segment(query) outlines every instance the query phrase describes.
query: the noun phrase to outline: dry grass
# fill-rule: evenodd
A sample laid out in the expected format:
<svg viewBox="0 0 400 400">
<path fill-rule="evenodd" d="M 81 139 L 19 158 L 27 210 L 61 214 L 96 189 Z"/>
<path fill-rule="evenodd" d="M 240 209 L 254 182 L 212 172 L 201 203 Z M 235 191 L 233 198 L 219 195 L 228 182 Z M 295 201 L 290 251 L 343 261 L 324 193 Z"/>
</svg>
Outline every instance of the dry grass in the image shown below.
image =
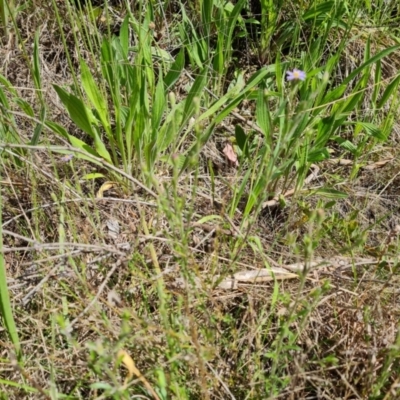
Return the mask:
<svg viewBox="0 0 400 400">
<path fill-rule="evenodd" d="M 122 394 L 126 372 L 117 366 L 117 351 L 125 348 L 151 386 L 162 392 L 163 372 L 168 382 L 164 388 L 172 398 L 237 399 L 279 398 L 289 399 L 396 399 L 400 395 L 398 322 L 400 318 L 398 261 L 400 213 L 398 205 L 399 183 L 398 131 L 394 130 L 390 141 L 364 158 L 366 163 L 393 158 L 389 163 L 372 170 L 361 169 L 355 178 L 350 178 L 351 167 L 326 162 L 312 186 L 340 183 L 350 196 L 323 210 L 326 200 L 299 194 L 289 199 L 286 208 L 267 207 L 250 226 L 244 226 L 240 206 L 233 219 L 227 218 L 225 207 L 232 195 L 231 187 L 238 181 L 235 168 L 226 161 L 222 152 L 224 136 L 214 138 L 201 153 L 198 177 L 190 173 L 181 177 L 177 187 L 173 189 L 171 171 L 160 171 L 158 184 L 169 188 L 163 199 L 155 199 L 140 189 L 133 193 L 118 185 L 105 192 L 102 200 L 95 197 L 105 180 L 89 183 L 81 177 L 92 168 L 80 159 L 67 164 L 45 150 L 27 151 L 22 155 L 11 148 L 2 153 L 2 181 L 4 241 L 9 284 L 25 360 L 20 368 L 12 361 L 11 348 L 5 330 L 1 332 L 0 388 L 8 399 L 67 398 L 102 398 L 102 388 L 93 384 L 103 382 L 119 389 L 114 398 L 148 394 L 139 376 L 125 382 L 129 390 Z M 40 51 L 43 71 L 43 86 L 50 111 L 60 124 L 70 124 L 50 85 L 69 82 L 65 57 L 50 15 L 46 15 Z M 217 277 L 225 278 L 240 270 L 264 268 L 266 260 L 276 266 L 304 262 L 304 237 L 316 237 L 312 257 L 324 261 L 319 267 L 293 278 L 260 282 L 240 282 L 235 290 L 223 290 L 216 285 Z M 11 44 L 3 53 L 2 72 L 18 89 L 22 97 L 34 104 L 31 79 L 18 48 Z M 26 49 L 30 49 L 36 27 L 33 15 L 21 13 L 18 18 Z M 19 116 L 17 122 L 21 138 L 30 139 L 32 123 Z M 215 214 L 220 218 L 196 226 L 181 215 L 197 220 Z M 26 162 L 18 167 L 10 152 Z M 321 214 L 320 222 L 310 215 L 316 210 Z M 217 173 L 212 179 L 209 160 Z M 33 387 L 31 395 L 22 385 Z M 14 388 L 4 380 L 18 383 Z"/>
</svg>

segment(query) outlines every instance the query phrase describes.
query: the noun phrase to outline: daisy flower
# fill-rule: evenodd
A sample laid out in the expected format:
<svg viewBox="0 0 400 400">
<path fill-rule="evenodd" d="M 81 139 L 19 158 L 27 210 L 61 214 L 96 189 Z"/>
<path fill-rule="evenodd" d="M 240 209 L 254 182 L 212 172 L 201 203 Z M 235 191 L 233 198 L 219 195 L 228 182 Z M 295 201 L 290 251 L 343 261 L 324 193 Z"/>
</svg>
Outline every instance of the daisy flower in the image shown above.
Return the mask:
<svg viewBox="0 0 400 400">
<path fill-rule="evenodd" d="M 68 162 L 72 160 L 73 156 L 73 154 L 68 154 L 60 158 L 60 161 L 64 162 Z"/>
<path fill-rule="evenodd" d="M 306 78 L 306 73 L 303 71 L 295 68 L 293 71 L 287 71 L 286 73 L 287 77 L 287 81 L 295 81 L 299 80 L 304 81 Z"/>
</svg>

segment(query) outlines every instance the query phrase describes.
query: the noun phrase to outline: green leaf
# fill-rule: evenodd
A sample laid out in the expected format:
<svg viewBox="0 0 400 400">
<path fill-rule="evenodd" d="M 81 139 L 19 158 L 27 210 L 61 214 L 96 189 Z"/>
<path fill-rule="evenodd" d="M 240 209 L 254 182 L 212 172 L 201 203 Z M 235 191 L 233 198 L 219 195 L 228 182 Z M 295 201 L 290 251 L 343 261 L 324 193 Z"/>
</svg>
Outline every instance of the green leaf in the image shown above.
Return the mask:
<svg viewBox="0 0 400 400">
<path fill-rule="evenodd" d="M 215 118 L 215 123 L 220 123 L 226 116 L 230 114 L 231 111 L 235 109 L 240 102 L 244 100 L 249 93 L 269 74 L 275 72 L 275 66 L 273 65 L 266 68 L 262 68 L 251 76 L 247 84 L 240 95 L 234 98 Z"/>
<path fill-rule="evenodd" d="M 153 139 L 156 138 L 158 129 L 159 129 L 165 108 L 166 104 L 166 101 L 164 87 L 164 83 L 162 79 L 159 79 L 158 84 L 157 82 L 155 93 L 153 97 L 152 117 L 151 115 L 152 121 Z"/>
<path fill-rule="evenodd" d="M 90 173 L 83 176 L 82 179 L 87 180 L 93 180 L 101 178 L 105 178 L 104 174 L 100 173 Z"/>
<path fill-rule="evenodd" d="M 179 78 L 181 74 L 184 67 L 185 57 L 185 49 L 186 48 L 182 47 L 170 69 L 164 79 L 165 89 L 167 93 L 170 89 Z"/>
<path fill-rule="evenodd" d="M 171 155 L 165 155 L 161 157 L 160 158 L 161 161 L 168 163 L 168 165 L 169 165 L 178 169 L 179 170 L 182 168 L 185 163 L 187 158 L 184 155 L 180 154 L 179 154 L 173 159 L 172 159 Z"/>
<path fill-rule="evenodd" d="M 315 194 L 319 195 L 332 199 L 343 199 L 348 197 L 348 194 L 344 192 L 340 191 L 330 188 L 320 188 L 316 190 L 311 191 L 314 196 Z"/>
<path fill-rule="evenodd" d="M 309 162 L 313 163 L 322 161 L 326 160 L 330 158 L 330 155 L 328 149 L 324 147 L 324 148 L 319 149 L 310 151 L 307 156 L 307 162 Z"/>
<path fill-rule="evenodd" d="M 398 75 L 386 88 L 380 100 L 377 105 L 377 107 L 378 109 L 383 107 L 386 103 L 391 95 L 396 91 L 399 85 L 400 79 L 400 75 Z"/>
<path fill-rule="evenodd" d="M 0 193 L 0 311 L 4 325 L 11 340 L 14 346 L 18 359 L 20 359 L 21 355 L 21 348 L 18 333 L 13 314 L 13 310 L 12 305 L 10 300 L 9 291 L 7 284 L 7 278 L 6 265 L 4 257 L 3 249 L 2 220 L 1 222 L 2 208 L 2 196 Z"/>
<path fill-rule="evenodd" d="M 63 89 L 57 85 L 53 85 L 60 99 L 65 106 L 71 118 L 77 126 L 92 137 L 96 136 L 92 128 L 92 124 L 95 120 L 93 116 L 94 115 L 90 116 L 91 113 L 80 99 L 74 95 L 67 92 Z"/>
<path fill-rule="evenodd" d="M 342 138 L 338 136 L 337 136 L 332 139 L 336 141 L 336 142 L 340 144 L 341 147 L 349 151 L 353 154 L 356 154 L 357 150 L 357 148 L 353 143 L 348 140 Z"/>
<path fill-rule="evenodd" d="M 26 101 L 21 98 L 16 98 L 18 99 L 15 99 L 16 104 L 24 111 L 27 116 L 34 117 L 35 115 L 34 111 L 30 104 Z"/>
<path fill-rule="evenodd" d="M 316 5 L 315 4 L 317 3 L 312 3 L 312 5 L 309 10 L 304 13 L 302 17 L 304 21 L 306 21 L 310 19 L 314 19 L 321 15 L 321 13 L 324 17 L 331 12 L 332 8 L 336 5 L 334 1 L 325 1 L 320 4 Z"/>
<path fill-rule="evenodd" d="M 168 114 L 162 126 L 159 131 L 157 139 L 157 147 L 160 151 L 164 151 L 176 138 L 179 132 L 179 127 L 181 126 L 183 109 L 184 103 L 179 104 L 174 106 L 174 107 Z"/>
<path fill-rule="evenodd" d="M 97 132 L 95 135 L 94 141 L 95 143 L 95 149 L 96 151 L 100 156 L 111 164 L 112 164 L 112 160 L 110 155 L 104 143 L 101 139 Z"/>
<path fill-rule="evenodd" d="M 276 68 L 276 79 L 277 91 L 282 94 L 283 94 L 283 83 L 282 85 L 283 80 L 283 76 L 281 58 L 281 53 L 279 52 L 277 52 L 275 64 Z"/>
<path fill-rule="evenodd" d="M 207 69 L 204 69 L 200 75 L 196 78 L 193 84 L 185 101 L 185 104 L 183 112 L 183 124 L 185 125 L 186 123 L 195 111 L 195 99 L 202 97 L 204 87 L 206 83 Z"/>
<path fill-rule="evenodd" d="M 33 73 L 33 78 L 36 89 L 41 90 L 42 88 L 41 81 L 40 68 L 39 47 L 39 32 L 37 31 L 35 35 L 34 41 L 33 56 L 33 61 L 32 65 Z"/>
<path fill-rule="evenodd" d="M 112 387 L 109 383 L 103 382 L 96 382 L 92 384 L 90 384 L 90 387 L 95 390 L 100 390 L 105 391 L 109 390 L 112 391 L 113 389 L 113 385 Z"/>
<path fill-rule="evenodd" d="M 121 49 L 123 53 L 124 58 L 128 58 L 129 46 L 129 14 L 127 14 L 122 24 L 121 25 L 119 33 L 119 41 L 121 45 Z"/>
<path fill-rule="evenodd" d="M 199 219 L 196 223 L 197 224 L 203 224 L 215 221 L 224 221 L 222 217 L 219 215 L 209 215 Z"/>
<path fill-rule="evenodd" d="M 342 83 L 341 85 L 330 92 L 324 97 L 323 103 L 326 104 L 336 100 L 340 98 L 343 94 L 347 88 L 349 83 L 361 72 L 370 65 L 376 62 L 389 55 L 400 48 L 400 45 L 396 45 L 385 49 L 368 60 L 364 62 L 361 66 L 357 68 L 352 72 L 349 75 Z"/>
<path fill-rule="evenodd" d="M 258 96 L 256 108 L 256 117 L 257 123 L 264 133 L 265 137 L 270 138 L 272 131 L 272 125 L 271 116 L 268 107 L 263 88 L 258 89 Z"/>
<path fill-rule="evenodd" d="M 209 139 L 214 130 L 215 126 L 215 122 L 211 122 L 205 131 L 203 135 L 200 136 L 199 140 L 195 143 L 187 150 L 183 153 L 187 156 L 180 170 L 179 175 L 183 172 L 190 163 L 194 157 L 198 156 L 198 152 L 204 145 Z"/>
<path fill-rule="evenodd" d="M 236 142 L 240 149 L 244 152 L 245 148 L 248 138 L 242 127 L 238 124 L 236 125 L 235 126 L 235 134 Z"/>
<path fill-rule="evenodd" d="M 231 88 L 230 89 L 227 93 L 210 105 L 206 111 L 198 117 L 197 122 L 199 122 L 212 116 L 226 103 L 233 98 L 237 99 L 240 92 L 240 82 L 236 87 L 236 85 Z"/>
<path fill-rule="evenodd" d="M 383 134 L 381 129 L 375 125 L 371 123 L 365 122 L 357 122 L 357 125 L 362 127 L 368 135 L 369 135 L 381 141 L 385 141 L 386 140 L 386 136 Z"/>
<path fill-rule="evenodd" d="M 40 113 L 40 123 L 37 123 L 35 127 L 33 136 L 30 142 L 30 145 L 37 145 L 39 141 L 39 138 L 43 128 L 45 120 L 46 120 L 46 107 L 42 107 Z"/>
<path fill-rule="evenodd" d="M 237 20 L 242 17 L 241 16 L 241 12 L 246 2 L 246 0 L 238 0 L 235 5 L 232 11 L 229 15 L 228 22 L 228 31 L 227 44 L 226 46 L 228 50 L 231 50 L 232 44 L 232 40 L 234 32 L 237 27 Z M 225 9 L 227 9 L 227 4 L 232 4 L 230 3 L 226 3 L 225 5 Z M 226 60 L 229 61 L 231 60 Z"/>
<path fill-rule="evenodd" d="M 79 98 L 67 92 L 57 85 L 53 85 L 61 100 L 66 107 L 72 119 L 76 124 L 80 128 L 87 133 L 94 139 L 95 145 L 95 149 L 98 155 L 110 163 L 112 163 L 111 157 L 105 146 L 105 145 L 101 139 L 96 127 L 97 125 L 97 121 L 90 110 L 85 105 Z M 72 141 L 71 134 L 69 140 Z M 91 127 L 94 123 L 95 128 Z"/>
<path fill-rule="evenodd" d="M 213 5 L 214 1 L 212 0 L 203 0 L 200 4 L 202 5 L 201 9 L 202 23 L 202 27 L 204 35 L 204 37 L 208 39 L 209 41 L 210 35 L 211 21 L 213 9 Z"/>
<path fill-rule="evenodd" d="M 80 61 L 81 72 L 81 76 L 82 84 L 86 94 L 94 108 L 95 108 L 102 124 L 107 133 L 107 134 L 111 134 L 108 111 L 107 102 L 105 98 L 102 94 L 95 81 L 87 65 L 82 58 Z"/>
<path fill-rule="evenodd" d="M 67 139 L 74 148 L 79 149 L 92 155 L 95 157 L 99 157 L 99 154 L 86 143 L 79 139 L 69 134 L 65 128 L 54 122 L 50 121 L 45 122 L 46 127 L 53 131 L 55 133 Z M 91 157 L 87 157 L 80 153 L 75 153 L 75 157 L 86 160 L 101 166 L 103 164 L 97 162 Z"/>
</svg>

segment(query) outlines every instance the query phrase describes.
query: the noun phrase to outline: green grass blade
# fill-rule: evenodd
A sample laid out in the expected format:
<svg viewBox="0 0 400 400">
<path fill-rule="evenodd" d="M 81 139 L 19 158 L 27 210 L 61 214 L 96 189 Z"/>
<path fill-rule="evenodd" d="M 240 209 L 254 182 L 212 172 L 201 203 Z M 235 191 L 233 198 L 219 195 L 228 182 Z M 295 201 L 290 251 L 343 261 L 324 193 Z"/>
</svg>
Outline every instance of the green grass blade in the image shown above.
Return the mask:
<svg viewBox="0 0 400 400">
<path fill-rule="evenodd" d="M 35 36 L 33 52 L 33 60 L 32 64 L 33 68 L 33 76 L 34 82 L 36 89 L 40 90 L 42 87 L 41 77 L 40 70 L 39 46 L 39 32 L 36 32 Z"/>
<path fill-rule="evenodd" d="M 22 357 L 21 356 L 21 348 L 18 333 L 13 314 L 7 283 L 7 276 L 3 250 L 2 217 L 2 197 L 0 193 L 0 308 L 2 319 L 8 333 L 13 344 L 18 358 Z"/>
<path fill-rule="evenodd" d="M 34 130 L 34 133 L 30 142 L 30 145 L 36 145 L 39 143 L 39 139 L 43 129 L 46 118 L 46 113 L 47 115 L 46 108 L 47 107 L 42 107 L 40 113 L 40 119 L 41 123 L 37 123 Z"/>
<path fill-rule="evenodd" d="M 324 104 L 331 103 L 329 102 L 335 101 L 341 97 L 345 92 L 347 88 L 349 83 L 361 72 L 370 65 L 374 63 L 391 54 L 400 48 L 400 45 L 397 45 L 383 50 L 365 62 L 359 67 L 354 70 L 343 82 L 342 84 L 327 94 L 324 99 Z"/>
</svg>

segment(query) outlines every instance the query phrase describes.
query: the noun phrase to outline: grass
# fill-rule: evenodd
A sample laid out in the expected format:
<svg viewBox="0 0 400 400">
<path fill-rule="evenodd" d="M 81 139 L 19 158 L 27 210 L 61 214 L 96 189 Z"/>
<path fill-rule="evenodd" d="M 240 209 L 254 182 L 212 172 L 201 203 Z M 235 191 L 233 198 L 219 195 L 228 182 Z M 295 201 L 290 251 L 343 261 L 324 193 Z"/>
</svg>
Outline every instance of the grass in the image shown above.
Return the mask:
<svg viewBox="0 0 400 400">
<path fill-rule="evenodd" d="M 0 83 L 1 202 L 3 243 L 0 261 L 1 285 L 1 398 L 96 399 L 396 399 L 400 396 L 399 265 L 399 124 L 400 9 L 396 1 L 302 1 L 293 3 L 264 0 L 259 2 L 206 0 L 189 2 L 143 0 L 139 2 L 53 2 L 46 8 L 32 2 L 1 4 L 4 29 Z M 305 79 L 288 80 L 295 68 L 305 72 Z"/>
</svg>

